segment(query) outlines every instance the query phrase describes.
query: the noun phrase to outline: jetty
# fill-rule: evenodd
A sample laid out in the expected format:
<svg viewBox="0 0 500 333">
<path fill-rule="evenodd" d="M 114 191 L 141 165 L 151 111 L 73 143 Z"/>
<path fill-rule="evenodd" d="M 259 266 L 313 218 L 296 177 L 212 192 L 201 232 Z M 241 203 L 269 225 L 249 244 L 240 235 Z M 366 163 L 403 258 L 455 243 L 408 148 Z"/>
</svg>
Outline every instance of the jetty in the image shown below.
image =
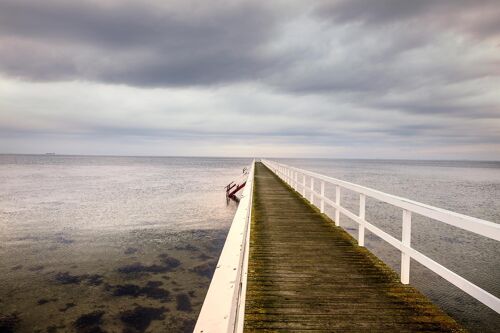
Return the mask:
<svg viewBox="0 0 500 333">
<path fill-rule="evenodd" d="M 500 242 L 500 228 L 498 224 L 445 210 L 305 170 L 266 160 L 252 163 L 242 196 L 195 327 L 194 332 L 212 333 L 235 332 L 361 332 L 465 332 L 462 327 L 410 284 L 410 260 L 415 260 L 500 314 L 500 299 L 465 279 L 411 247 L 411 214 L 419 214 Z M 402 239 L 395 238 L 366 220 L 366 197 L 402 208 Z M 364 247 L 365 231 L 375 234 L 401 252 L 401 270 L 399 275 Z M 350 191 L 359 195 L 359 210 L 355 214 L 341 205 L 341 191 Z M 358 224 L 357 240 L 351 236 L 341 227 L 341 217 L 350 219 Z M 335 190 L 335 198 L 328 198 L 324 192 L 327 185 Z M 324 212 L 327 205 L 334 208 L 334 216 L 330 217 Z"/>
</svg>

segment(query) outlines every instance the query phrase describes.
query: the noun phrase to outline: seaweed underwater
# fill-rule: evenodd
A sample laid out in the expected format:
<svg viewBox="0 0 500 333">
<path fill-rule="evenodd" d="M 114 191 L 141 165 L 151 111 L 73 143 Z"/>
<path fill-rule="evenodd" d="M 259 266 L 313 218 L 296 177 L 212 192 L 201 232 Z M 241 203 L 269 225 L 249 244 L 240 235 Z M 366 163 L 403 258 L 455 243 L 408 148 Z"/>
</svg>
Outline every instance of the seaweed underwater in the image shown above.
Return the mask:
<svg viewBox="0 0 500 333">
<path fill-rule="evenodd" d="M 5 276 L 9 290 L 5 287 L 0 288 L 0 333 L 31 332 L 59 332 L 74 331 L 78 333 L 114 332 L 118 331 L 132 333 L 161 330 L 173 332 L 190 332 L 193 328 L 225 237 L 225 231 L 188 231 L 166 236 L 167 244 L 138 245 L 131 238 L 125 243 L 133 243 L 134 250 L 130 250 L 131 246 L 116 246 L 112 254 L 107 245 L 99 244 L 92 249 L 100 254 L 89 256 L 87 261 L 69 263 L 62 258 L 64 252 L 49 250 L 51 254 L 47 261 L 39 261 L 36 265 L 24 259 L 22 264 L 13 262 Z M 78 252 L 80 246 L 84 246 L 76 236 L 73 242 L 65 245 Z"/>
</svg>

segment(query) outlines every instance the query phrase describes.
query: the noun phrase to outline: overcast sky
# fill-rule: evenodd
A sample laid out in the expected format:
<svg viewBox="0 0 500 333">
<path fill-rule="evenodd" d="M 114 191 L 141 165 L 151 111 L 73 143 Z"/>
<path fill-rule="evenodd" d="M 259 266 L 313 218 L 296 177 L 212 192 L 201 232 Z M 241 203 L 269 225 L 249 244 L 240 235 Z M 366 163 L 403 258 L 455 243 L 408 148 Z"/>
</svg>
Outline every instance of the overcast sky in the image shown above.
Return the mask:
<svg viewBox="0 0 500 333">
<path fill-rule="evenodd" d="M 241 156 L 360 158 L 470 159 L 500 160 L 500 8 L 498 0 L 418 0 L 233 1 L 31 0 L 0 0 L 0 153 L 40 153 L 51 152 L 71 154 Z"/>
</svg>

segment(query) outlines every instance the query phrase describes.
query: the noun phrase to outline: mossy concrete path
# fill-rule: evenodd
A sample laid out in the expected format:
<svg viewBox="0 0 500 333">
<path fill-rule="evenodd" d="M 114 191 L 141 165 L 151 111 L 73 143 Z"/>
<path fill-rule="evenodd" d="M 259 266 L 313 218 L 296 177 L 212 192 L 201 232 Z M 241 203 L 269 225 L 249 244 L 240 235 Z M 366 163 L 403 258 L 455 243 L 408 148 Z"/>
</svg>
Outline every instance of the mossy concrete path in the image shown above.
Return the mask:
<svg viewBox="0 0 500 333">
<path fill-rule="evenodd" d="M 261 163 L 256 163 L 252 227 L 251 228 L 248 281 L 245 314 L 245 332 L 305 331 L 312 332 L 451 332 L 462 331 L 459 325 L 415 289 L 401 284 L 396 274 L 364 248 L 357 246 L 356 241 L 324 215 L 310 205 Z"/>
</svg>

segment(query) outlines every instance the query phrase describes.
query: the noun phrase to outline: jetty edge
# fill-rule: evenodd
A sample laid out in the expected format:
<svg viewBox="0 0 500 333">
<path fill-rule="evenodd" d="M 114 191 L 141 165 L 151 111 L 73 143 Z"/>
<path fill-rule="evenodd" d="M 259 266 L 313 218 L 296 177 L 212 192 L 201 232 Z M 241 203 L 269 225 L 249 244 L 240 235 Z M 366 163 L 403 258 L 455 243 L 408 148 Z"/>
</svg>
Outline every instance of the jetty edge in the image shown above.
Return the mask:
<svg viewBox="0 0 500 333">
<path fill-rule="evenodd" d="M 462 332 L 466 331 L 418 291 L 409 285 L 409 257 L 418 261 L 456 285 L 457 280 L 453 273 L 411 248 L 411 213 L 415 212 L 468 230 L 471 222 L 481 221 L 478 234 L 488 233 L 489 238 L 500 240 L 500 230 L 497 224 L 437 208 L 275 162 L 264 160 L 258 163 L 253 161 L 245 189 L 199 316 L 194 332 L 313 331 L 345 332 L 365 330 L 374 331 L 413 332 L 417 331 Z M 364 217 L 366 195 L 403 208 L 403 231 L 402 240 L 388 238 L 386 233 L 367 222 Z M 369 230 L 399 249 L 402 254 L 402 267 L 400 277 L 389 267 L 364 248 L 364 228 Z M 499 299 L 458 276 L 461 288 L 499 313 Z M 360 214 L 354 214 L 341 206 L 339 193 L 341 188 L 360 192 Z M 360 225 L 357 241 L 340 227 L 340 212 Z M 325 182 L 337 186 L 335 202 L 324 195 Z M 335 221 L 324 214 L 325 203 L 336 209 Z M 306 187 L 306 176 L 310 183 Z"/>
</svg>

